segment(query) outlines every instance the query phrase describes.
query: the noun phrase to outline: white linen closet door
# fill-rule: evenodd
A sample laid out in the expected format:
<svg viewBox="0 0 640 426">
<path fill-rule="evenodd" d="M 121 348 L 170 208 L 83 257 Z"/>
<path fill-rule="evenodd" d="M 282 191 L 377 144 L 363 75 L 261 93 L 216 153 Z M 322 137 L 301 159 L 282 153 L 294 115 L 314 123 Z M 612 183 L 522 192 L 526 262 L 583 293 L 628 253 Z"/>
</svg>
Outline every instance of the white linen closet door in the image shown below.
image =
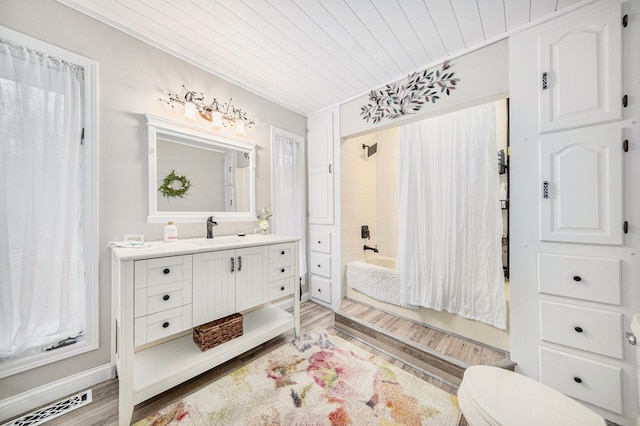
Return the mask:
<svg viewBox="0 0 640 426">
<path fill-rule="evenodd" d="M 539 132 L 543 133 L 618 120 L 622 119 L 621 80 L 621 17 L 616 7 L 602 13 L 597 19 L 590 17 L 543 32 L 538 36 L 539 72 L 541 89 L 539 93 Z"/>
<path fill-rule="evenodd" d="M 541 188 L 540 203 L 540 240 L 545 241 L 621 245 L 623 240 L 622 129 L 617 126 L 600 126 L 561 132 L 547 135 L 539 142 L 539 163 Z"/>
</svg>

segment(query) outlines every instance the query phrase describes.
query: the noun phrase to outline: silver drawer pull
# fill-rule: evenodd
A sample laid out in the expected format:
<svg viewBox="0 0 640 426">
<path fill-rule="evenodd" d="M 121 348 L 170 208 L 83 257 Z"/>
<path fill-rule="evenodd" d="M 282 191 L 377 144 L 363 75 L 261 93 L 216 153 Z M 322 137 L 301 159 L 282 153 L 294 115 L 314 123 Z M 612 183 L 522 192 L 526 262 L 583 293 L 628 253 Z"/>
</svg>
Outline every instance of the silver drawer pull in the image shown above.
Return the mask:
<svg viewBox="0 0 640 426">
<path fill-rule="evenodd" d="M 170 295 L 166 294 L 168 295 L 164 295 L 163 298 L 163 300 L 166 301 L 170 299 Z"/>
<path fill-rule="evenodd" d="M 169 322 L 164 322 L 162 326 L 164 328 L 168 328 L 170 324 Z"/>
</svg>

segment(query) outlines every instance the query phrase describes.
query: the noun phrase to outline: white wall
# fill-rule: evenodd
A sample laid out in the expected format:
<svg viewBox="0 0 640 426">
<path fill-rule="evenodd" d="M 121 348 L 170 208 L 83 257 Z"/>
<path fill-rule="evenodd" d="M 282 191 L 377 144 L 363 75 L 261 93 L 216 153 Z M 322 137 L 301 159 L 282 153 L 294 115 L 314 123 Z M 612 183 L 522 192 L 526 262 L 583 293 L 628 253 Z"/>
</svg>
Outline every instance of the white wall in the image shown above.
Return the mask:
<svg viewBox="0 0 640 426">
<path fill-rule="evenodd" d="M 96 60 L 99 65 L 99 193 L 100 313 L 100 349 L 92 352 L 0 380 L 0 400 L 108 362 L 110 358 L 110 260 L 107 242 L 121 239 L 123 233 L 144 233 L 147 240 L 160 240 L 164 224 L 147 224 L 147 145 L 144 112 L 180 120 L 180 115 L 156 100 L 166 90 L 181 93 L 182 83 L 192 90 L 203 91 L 206 96 L 225 100 L 232 97 L 237 106 L 246 110 L 257 123 L 247 131 L 247 138 L 257 143 L 257 207 L 270 206 L 270 125 L 299 134 L 306 134 L 306 118 L 228 82 L 71 9 L 53 0 L 1 0 L 0 5 L 0 25 L 7 27 Z M 225 223 L 215 229 L 218 235 L 253 231 L 255 222 Z M 206 231 L 204 223 L 178 224 L 180 238 L 204 236 Z"/>
</svg>

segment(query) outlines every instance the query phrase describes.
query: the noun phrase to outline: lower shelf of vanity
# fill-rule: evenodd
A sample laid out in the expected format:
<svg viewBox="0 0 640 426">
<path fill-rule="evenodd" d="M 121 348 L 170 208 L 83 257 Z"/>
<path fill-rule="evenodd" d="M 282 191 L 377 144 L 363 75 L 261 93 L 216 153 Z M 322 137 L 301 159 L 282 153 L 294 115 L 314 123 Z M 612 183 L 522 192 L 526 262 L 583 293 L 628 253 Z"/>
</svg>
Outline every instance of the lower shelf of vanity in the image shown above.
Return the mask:
<svg viewBox="0 0 640 426">
<path fill-rule="evenodd" d="M 134 358 L 134 404 L 140 403 L 237 356 L 281 334 L 294 329 L 294 315 L 272 305 L 268 305 L 243 315 L 243 335 L 203 352 L 194 343 L 190 334 L 135 353 Z"/>
</svg>

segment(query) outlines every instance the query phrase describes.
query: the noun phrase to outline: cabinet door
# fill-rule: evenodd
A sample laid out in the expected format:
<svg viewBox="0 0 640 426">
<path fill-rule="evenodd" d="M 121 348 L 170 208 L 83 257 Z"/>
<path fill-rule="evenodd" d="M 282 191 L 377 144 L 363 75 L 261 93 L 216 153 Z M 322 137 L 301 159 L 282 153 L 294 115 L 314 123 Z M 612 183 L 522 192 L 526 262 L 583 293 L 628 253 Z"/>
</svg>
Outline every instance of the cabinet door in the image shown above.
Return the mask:
<svg viewBox="0 0 640 426">
<path fill-rule="evenodd" d="M 245 248 L 236 250 L 236 274 L 235 278 L 236 292 L 235 300 L 236 310 L 240 311 L 260 305 L 269 301 L 268 260 L 268 246 L 255 247 Z"/>
<path fill-rule="evenodd" d="M 620 127 L 610 125 L 593 128 L 573 130 L 544 136 L 539 143 L 541 192 L 540 215 L 540 238 L 544 241 L 554 241 L 601 244 L 622 244 L 623 213 L 622 208 L 622 136 Z"/>
<path fill-rule="evenodd" d="M 236 269 L 235 250 L 225 250 L 193 255 L 193 325 L 196 326 L 232 314 L 236 312 L 235 267 Z"/>
<path fill-rule="evenodd" d="M 334 183 L 333 156 L 334 126 L 334 119 L 333 112 L 327 112 L 308 117 L 308 150 L 309 190 L 309 224 L 334 224 L 334 194 L 333 187 Z"/>
<path fill-rule="evenodd" d="M 619 5 L 606 11 L 558 28 L 539 33 L 539 73 L 540 77 L 539 108 L 539 129 L 541 133 L 617 120 L 621 119 L 621 11 Z"/>
</svg>

